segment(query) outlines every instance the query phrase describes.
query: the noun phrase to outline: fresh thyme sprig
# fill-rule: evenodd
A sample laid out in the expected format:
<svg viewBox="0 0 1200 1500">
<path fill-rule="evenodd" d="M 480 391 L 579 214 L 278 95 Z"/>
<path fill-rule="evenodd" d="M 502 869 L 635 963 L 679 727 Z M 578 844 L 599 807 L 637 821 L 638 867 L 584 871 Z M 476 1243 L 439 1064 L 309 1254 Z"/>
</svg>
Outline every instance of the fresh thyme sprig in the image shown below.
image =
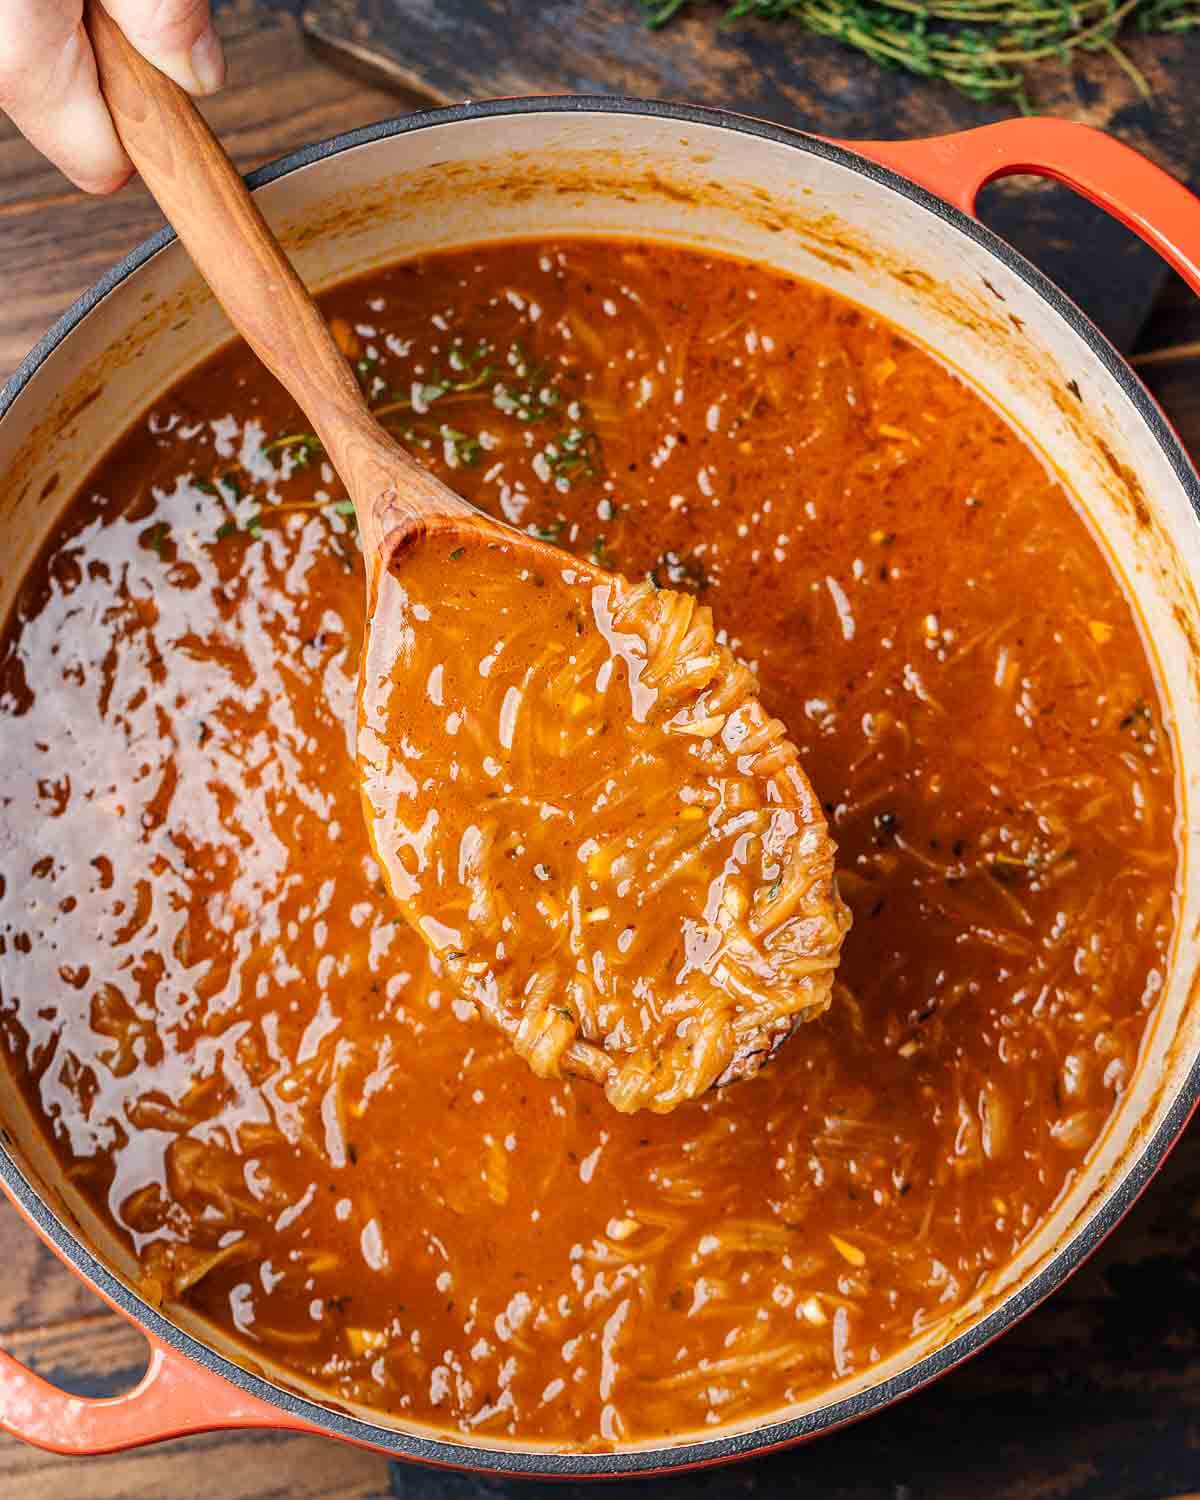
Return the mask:
<svg viewBox="0 0 1200 1500">
<path fill-rule="evenodd" d="M 1027 71 L 1030 66 L 1048 59 L 1067 61 L 1077 52 L 1106 53 L 1128 74 L 1142 95 L 1149 96 L 1149 83 L 1119 46 L 1120 35 L 1131 27 L 1143 32 L 1180 32 L 1200 26 L 1200 0 L 1021 0 L 733 0 L 725 15 L 728 22 L 754 16 L 772 20 L 794 20 L 812 32 L 837 39 L 883 65 L 942 80 L 974 99 L 1007 101 L 1028 112 Z M 692 0 L 638 0 L 648 26 L 661 27 L 687 8 Z"/>
<path fill-rule="evenodd" d="M 545 450 L 549 468 L 555 479 L 568 487 L 574 482 L 596 478 L 600 467 L 600 446 L 596 433 L 576 426 L 568 429 L 554 439 Z"/>
</svg>

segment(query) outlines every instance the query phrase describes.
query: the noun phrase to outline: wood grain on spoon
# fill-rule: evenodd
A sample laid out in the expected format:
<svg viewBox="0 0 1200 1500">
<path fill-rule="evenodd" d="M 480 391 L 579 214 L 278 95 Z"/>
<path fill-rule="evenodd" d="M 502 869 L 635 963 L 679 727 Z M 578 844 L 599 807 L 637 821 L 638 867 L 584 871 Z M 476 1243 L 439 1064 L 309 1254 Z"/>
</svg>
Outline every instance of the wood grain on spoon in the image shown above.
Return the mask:
<svg viewBox="0 0 1200 1500">
<path fill-rule="evenodd" d="M 393 895 L 446 974 L 540 1074 L 579 1073 L 600 1083 L 616 1109 L 666 1111 L 714 1086 L 753 1075 L 799 1024 L 826 1010 L 848 917 L 833 883 L 833 848 L 820 807 L 784 729 L 759 703 L 753 676 L 716 636 L 710 611 L 689 595 L 626 580 L 483 516 L 431 475 L 378 425 L 329 329 L 230 162 L 187 96 L 139 55 L 100 6 L 87 12 L 104 92 L 129 155 L 240 333 L 304 411 L 355 507 L 368 567 L 368 636 L 359 689 L 358 757 L 368 828 Z"/>
<path fill-rule="evenodd" d="M 263 218 L 234 165 L 187 94 L 141 56 L 100 3 L 88 3 L 87 17 L 103 93 L 131 161 L 240 334 L 307 415 L 356 507 L 368 563 L 377 567 L 385 539 L 418 528 L 431 515 L 454 516 L 462 525 L 493 525 L 413 460 L 371 416 L 352 373 L 316 305 Z"/>
</svg>

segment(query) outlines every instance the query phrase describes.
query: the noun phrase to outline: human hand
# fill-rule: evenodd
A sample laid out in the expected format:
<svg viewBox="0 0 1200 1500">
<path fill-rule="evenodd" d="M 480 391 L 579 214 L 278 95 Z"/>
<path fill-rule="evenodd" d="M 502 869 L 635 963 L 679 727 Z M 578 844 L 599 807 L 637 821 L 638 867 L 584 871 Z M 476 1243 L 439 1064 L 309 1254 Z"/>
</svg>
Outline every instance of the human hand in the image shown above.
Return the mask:
<svg viewBox="0 0 1200 1500">
<path fill-rule="evenodd" d="M 133 172 L 100 93 L 94 56 L 82 18 L 83 0 L 0 0 L 0 105 L 26 137 L 80 187 L 95 194 L 116 191 Z M 211 23 L 208 0 L 105 0 L 105 7 L 140 53 L 189 92 L 202 95 L 215 92 L 223 83 L 225 67 L 221 46 Z"/>
</svg>

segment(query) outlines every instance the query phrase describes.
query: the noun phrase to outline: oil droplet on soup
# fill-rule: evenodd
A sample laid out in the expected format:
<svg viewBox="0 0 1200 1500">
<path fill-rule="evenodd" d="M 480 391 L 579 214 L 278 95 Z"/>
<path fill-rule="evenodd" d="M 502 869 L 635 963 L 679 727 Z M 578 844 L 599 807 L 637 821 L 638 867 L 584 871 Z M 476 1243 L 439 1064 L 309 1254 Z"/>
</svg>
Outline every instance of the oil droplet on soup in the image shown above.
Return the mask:
<svg viewBox="0 0 1200 1500">
<path fill-rule="evenodd" d="M 364 593 L 351 517 L 317 444 L 245 351 L 234 347 L 181 383 L 103 460 L 24 584 L 0 656 L 5 841 L 0 852 L 0 1021 L 6 1056 L 71 1178 L 132 1247 L 149 1297 L 184 1300 L 251 1348 L 345 1400 L 475 1436 L 598 1446 L 740 1422 L 866 1369 L 960 1308 L 1042 1220 L 1121 1100 L 1165 976 L 1177 870 L 1172 761 L 1156 684 L 1126 598 L 1061 484 L 992 409 L 888 325 L 809 286 L 754 267 L 649 244 L 586 242 L 473 249 L 398 267 L 333 292 L 325 305 L 378 413 L 461 493 L 581 560 L 697 593 L 797 745 L 839 847 L 839 884 L 854 913 L 830 1008 L 757 1075 L 663 1116 L 616 1114 L 590 1082 L 537 1078 L 453 986 L 398 915 L 367 846 L 352 749 Z"/>
</svg>

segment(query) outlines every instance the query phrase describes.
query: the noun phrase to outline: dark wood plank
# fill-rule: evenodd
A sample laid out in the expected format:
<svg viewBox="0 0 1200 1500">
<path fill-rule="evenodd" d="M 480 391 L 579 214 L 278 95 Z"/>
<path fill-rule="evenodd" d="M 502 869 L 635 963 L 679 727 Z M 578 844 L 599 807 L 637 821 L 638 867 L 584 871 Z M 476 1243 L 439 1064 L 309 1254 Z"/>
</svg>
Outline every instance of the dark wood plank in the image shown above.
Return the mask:
<svg viewBox="0 0 1200 1500">
<path fill-rule="evenodd" d="M 98 1304 L 82 1317 L 43 1326 L 35 1325 L 4 1334 L 4 1348 L 44 1379 L 68 1392 L 94 1400 L 119 1396 L 134 1388 L 145 1374 L 149 1349 L 141 1333 L 126 1320 Z"/>
<path fill-rule="evenodd" d="M 378 1500 L 390 1494 L 388 1464 L 379 1456 L 327 1440 L 250 1432 L 233 1437 L 218 1435 L 185 1439 L 130 1453 L 85 1461 L 64 1459 L 13 1443 L 0 1448 L 0 1493 L 26 1500 L 174 1500 L 324 1500 Z"/>
<path fill-rule="evenodd" d="M 303 0 L 302 21 L 307 33 L 335 50 L 350 49 L 374 75 L 441 101 L 551 91 L 639 94 L 745 109 L 799 128 L 896 138 L 951 130 L 1003 117 L 1012 108 L 969 99 L 948 87 L 879 67 L 830 39 L 816 37 L 794 24 L 748 19 L 724 23 L 722 0 L 693 7 L 666 28 L 650 31 L 640 21 L 636 0 L 405 0 Z M 1033 74 L 1039 108 L 1113 127 L 1183 174 L 1200 167 L 1187 93 L 1180 85 L 1200 56 L 1200 44 L 1185 36 L 1132 38 L 1128 50 L 1150 85 L 1153 103 L 1146 104 L 1128 76 L 1103 55 L 1084 55 L 1069 69 L 1055 61 Z"/>
<path fill-rule="evenodd" d="M 1172 276 L 1159 299 L 1140 337 L 1133 356 L 1135 367 L 1178 431 L 1194 457 L 1200 456 L 1200 300 L 1178 276 Z"/>
<path fill-rule="evenodd" d="M 1179 367 L 1190 361 L 1190 372 L 1193 382 L 1200 380 L 1200 300 L 1177 275 L 1172 275 L 1163 289 L 1139 337 L 1134 353 L 1134 363 L 1144 373 L 1152 368 Z"/>
<path fill-rule="evenodd" d="M 1200 455 L 1200 441 L 1196 436 L 1200 423 L 1200 355 L 1186 359 L 1139 365 L 1138 372 L 1183 438 L 1194 460 Z"/>
<path fill-rule="evenodd" d="M 794 24 L 749 20 L 721 26 L 721 1 L 693 8 L 668 27 L 655 33 L 641 25 L 635 0 L 408 0 L 306 0 L 302 22 L 313 40 L 365 75 L 444 100 L 554 92 L 632 93 L 724 106 L 800 128 L 845 138 L 912 137 L 962 129 L 1000 117 L 1008 111 L 902 72 L 885 70 L 834 41 L 813 36 Z M 1115 222 L 1054 184 L 1002 183 L 988 194 L 983 216 L 1073 296 L 1121 348 L 1130 348 L 1165 274 L 1156 256 Z M 1169 37 L 1134 37 L 1128 49 L 1151 86 L 1151 101 L 1143 100 L 1129 77 L 1106 56 L 1084 56 L 1070 69 L 1055 61 L 1040 66 L 1035 75 L 1036 98 L 1043 109 L 1108 127 L 1182 176 L 1200 185 L 1200 132 L 1196 131 L 1186 79 L 1200 77 L 1200 33 Z"/>
<path fill-rule="evenodd" d="M 28 1229 L 8 1201 L 0 1198 L 0 1263 L 5 1268 L 0 1283 L 0 1341 L 10 1348 L 12 1331 L 98 1315 L 101 1307 L 73 1276 L 60 1275 L 61 1264 Z"/>
</svg>

